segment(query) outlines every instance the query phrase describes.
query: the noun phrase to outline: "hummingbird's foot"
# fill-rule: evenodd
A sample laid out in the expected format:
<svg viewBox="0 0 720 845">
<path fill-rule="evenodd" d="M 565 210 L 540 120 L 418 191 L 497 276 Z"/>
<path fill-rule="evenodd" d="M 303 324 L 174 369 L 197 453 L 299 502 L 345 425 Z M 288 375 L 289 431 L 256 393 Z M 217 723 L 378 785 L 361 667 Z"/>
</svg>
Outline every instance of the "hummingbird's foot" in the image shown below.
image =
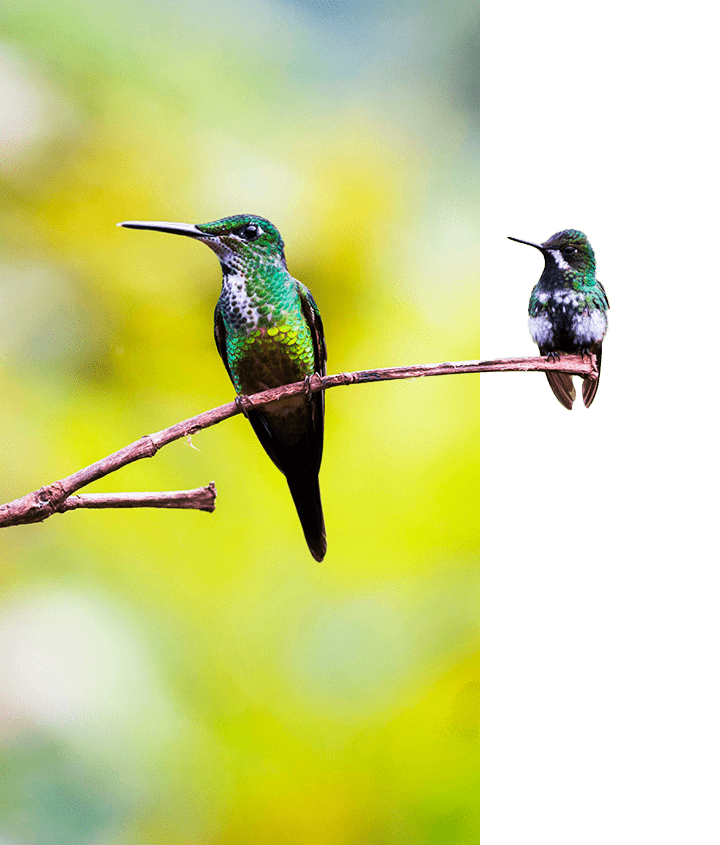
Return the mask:
<svg viewBox="0 0 720 845">
<path fill-rule="evenodd" d="M 314 391 L 311 390 L 314 377 L 315 379 L 317 375 L 315 373 L 311 375 L 306 375 L 303 380 L 305 396 L 309 400 L 311 396 Z"/>
<path fill-rule="evenodd" d="M 586 358 L 591 361 L 592 354 L 589 347 L 581 347 L 578 351 L 584 363 Z"/>
<path fill-rule="evenodd" d="M 252 409 L 252 405 L 248 401 L 246 396 L 242 395 L 238 395 L 235 399 L 235 403 L 239 406 L 241 413 L 248 419 L 248 412 Z"/>
<path fill-rule="evenodd" d="M 557 362 L 559 361 L 561 356 L 558 352 L 552 351 L 547 354 L 546 360 L 549 362 Z"/>
</svg>

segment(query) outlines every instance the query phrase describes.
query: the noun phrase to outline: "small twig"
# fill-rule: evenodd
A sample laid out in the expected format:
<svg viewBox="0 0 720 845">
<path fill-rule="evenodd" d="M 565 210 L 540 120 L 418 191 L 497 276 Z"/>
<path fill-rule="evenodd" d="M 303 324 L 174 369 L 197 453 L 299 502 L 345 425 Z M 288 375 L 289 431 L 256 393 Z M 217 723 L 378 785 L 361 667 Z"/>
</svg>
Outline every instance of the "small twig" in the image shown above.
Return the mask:
<svg viewBox="0 0 720 845">
<path fill-rule="evenodd" d="M 216 489 L 213 481 L 206 486 L 190 490 L 175 491 L 87 494 L 70 496 L 58 505 L 56 510 L 60 513 L 81 508 L 139 508 L 143 507 L 181 509 L 194 509 L 211 513 L 215 510 Z"/>
<path fill-rule="evenodd" d="M 54 513 L 85 507 L 196 507 L 192 505 L 173 505 L 167 504 L 176 493 L 160 494 L 107 494 L 112 498 L 103 501 L 99 494 L 74 497 L 74 502 L 70 499 L 77 490 L 135 461 L 154 456 L 158 450 L 172 442 L 219 423 L 239 413 L 275 402 L 287 397 L 345 385 L 453 374 L 501 371 L 556 371 L 592 378 L 598 375 L 594 355 L 585 361 L 578 355 L 569 355 L 551 362 L 543 358 L 513 358 L 487 362 L 473 361 L 374 369 L 326 376 L 313 375 L 310 379 L 265 391 L 230 402 L 185 420 L 153 434 L 147 435 L 104 458 L 54 483 L 0 506 L 0 528 L 43 521 Z M 127 504 L 132 497 L 162 496 L 163 504 L 152 504 L 148 499 L 142 504 Z"/>
</svg>

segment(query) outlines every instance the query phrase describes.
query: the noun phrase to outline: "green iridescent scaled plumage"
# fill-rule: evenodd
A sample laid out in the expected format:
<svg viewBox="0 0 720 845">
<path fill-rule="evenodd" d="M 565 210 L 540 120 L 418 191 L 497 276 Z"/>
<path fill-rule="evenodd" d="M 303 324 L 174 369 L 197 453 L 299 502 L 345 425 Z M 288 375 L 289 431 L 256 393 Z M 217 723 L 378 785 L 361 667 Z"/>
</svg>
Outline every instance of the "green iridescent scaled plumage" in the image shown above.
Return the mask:
<svg viewBox="0 0 720 845">
<path fill-rule="evenodd" d="M 219 258 L 223 273 L 223 286 L 215 311 L 215 342 L 237 393 L 247 395 L 302 380 L 316 373 L 326 374 L 326 352 L 322 324 L 316 304 L 307 288 L 291 276 L 287 268 L 282 237 L 271 222 L 256 215 L 235 215 L 208 223 L 196 225 L 169 223 L 129 222 L 121 225 L 187 235 L 208 245 Z M 286 477 L 311 553 L 321 561 L 326 551 L 325 531 L 318 480 L 323 445 L 324 397 L 321 391 L 312 394 L 292 397 L 248 413 L 248 418 L 267 453 Z"/>
<path fill-rule="evenodd" d="M 259 391 L 257 384 L 262 379 L 258 371 L 259 365 L 268 370 L 287 370 L 288 382 L 299 381 L 315 372 L 315 365 L 312 338 L 305 322 L 288 318 L 279 326 L 273 326 L 270 320 L 268 328 L 263 327 L 248 333 L 241 331 L 234 333 L 227 329 L 228 321 L 226 317 L 226 350 L 229 371 L 238 395 L 244 393 L 248 395 Z M 264 325 L 270 319 L 260 317 L 260 324 Z"/>
</svg>

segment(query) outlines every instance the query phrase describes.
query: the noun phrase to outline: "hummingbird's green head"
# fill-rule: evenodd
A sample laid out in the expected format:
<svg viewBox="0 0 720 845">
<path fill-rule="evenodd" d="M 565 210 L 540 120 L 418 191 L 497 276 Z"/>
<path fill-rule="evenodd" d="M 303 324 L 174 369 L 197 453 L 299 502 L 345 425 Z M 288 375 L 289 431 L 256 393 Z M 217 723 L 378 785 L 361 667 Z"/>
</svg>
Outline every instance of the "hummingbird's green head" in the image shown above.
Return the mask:
<svg viewBox="0 0 720 845">
<path fill-rule="evenodd" d="M 212 243 L 208 243 L 219 255 L 226 250 L 242 255 L 253 256 L 258 259 L 271 261 L 278 258 L 285 264 L 283 241 L 278 230 L 269 220 L 256 215 L 244 214 L 224 218 L 205 224 L 198 224 L 196 227 L 207 242 L 211 238 L 218 241 L 222 249 L 215 248 Z"/>
<path fill-rule="evenodd" d="M 511 240 L 533 246 L 544 254 L 547 269 L 556 269 L 562 271 L 574 271 L 583 275 L 594 275 L 596 266 L 594 252 L 585 234 L 579 230 L 567 229 L 556 233 L 541 244 L 526 241 L 510 237 Z"/>
<path fill-rule="evenodd" d="M 188 236 L 200 240 L 206 244 L 218 255 L 225 273 L 246 272 L 252 267 L 260 264 L 286 267 L 283 241 L 276 227 L 268 220 L 257 215 L 243 214 L 224 218 L 204 224 L 193 224 L 159 222 L 131 221 L 117 224 L 126 228 L 146 229 Z"/>
</svg>

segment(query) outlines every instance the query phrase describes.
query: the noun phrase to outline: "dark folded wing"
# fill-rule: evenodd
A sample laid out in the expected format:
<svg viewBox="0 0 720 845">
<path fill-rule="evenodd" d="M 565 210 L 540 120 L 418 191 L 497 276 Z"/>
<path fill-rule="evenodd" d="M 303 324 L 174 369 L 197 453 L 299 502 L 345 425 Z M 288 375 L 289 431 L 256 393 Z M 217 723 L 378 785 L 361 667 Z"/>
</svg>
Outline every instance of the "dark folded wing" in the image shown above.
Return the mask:
<svg viewBox="0 0 720 845">
<path fill-rule="evenodd" d="M 303 285 L 298 282 L 298 287 L 303 315 L 310 329 L 313 343 L 315 367 L 315 372 L 323 377 L 327 372 L 327 353 L 323 325 L 318 308 L 310 291 Z M 315 441 L 315 452 L 318 470 L 319 470 L 322 457 L 324 430 L 324 391 L 317 391 L 310 396 L 312 423 Z"/>
<path fill-rule="evenodd" d="M 226 369 L 234 384 L 233 378 L 228 361 L 226 343 L 226 330 L 220 307 L 220 303 L 218 302 L 215 309 L 214 316 L 214 336 L 217 349 L 222 359 Z"/>
</svg>

